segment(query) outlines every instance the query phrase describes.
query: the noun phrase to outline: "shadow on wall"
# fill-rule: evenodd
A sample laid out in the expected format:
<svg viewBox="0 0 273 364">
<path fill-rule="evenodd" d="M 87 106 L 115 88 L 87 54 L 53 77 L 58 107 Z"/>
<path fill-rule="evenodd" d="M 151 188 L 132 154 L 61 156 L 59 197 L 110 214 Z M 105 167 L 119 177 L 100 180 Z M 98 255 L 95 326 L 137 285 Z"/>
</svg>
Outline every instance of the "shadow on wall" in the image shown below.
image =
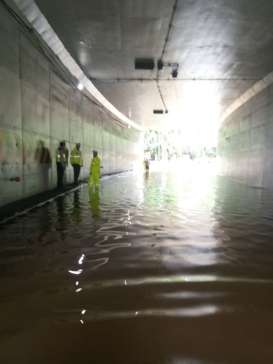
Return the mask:
<svg viewBox="0 0 273 364">
<path fill-rule="evenodd" d="M 40 140 L 37 142 L 37 146 L 35 152 L 35 161 L 36 161 L 38 165 L 39 173 L 42 179 L 42 183 L 43 189 L 47 190 L 49 187 L 49 170 L 51 169 L 52 165 L 52 160 L 49 148 L 46 147 L 44 141 Z"/>
</svg>

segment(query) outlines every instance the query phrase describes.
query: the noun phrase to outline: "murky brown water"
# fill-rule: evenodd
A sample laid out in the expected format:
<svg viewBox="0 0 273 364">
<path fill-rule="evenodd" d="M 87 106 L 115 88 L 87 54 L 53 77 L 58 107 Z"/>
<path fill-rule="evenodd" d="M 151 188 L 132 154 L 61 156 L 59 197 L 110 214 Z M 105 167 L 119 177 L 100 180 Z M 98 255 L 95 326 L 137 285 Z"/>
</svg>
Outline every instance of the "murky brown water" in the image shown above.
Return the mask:
<svg viewBox="0 0 273 364">
<path fill-rule="evenodd" d="M 145 176 L 130 174 L 108 178 L 103 181 L 99 194 L 89 195 L 87 186 L 82 186 L 79 191 L 73 192 L 1 228 L 0 263 L 1 302 L 0 307 L 0 362 L 33 364 L 60 363 L 174 364 L 189 363 L 273 363 L 273 195 L 268 192 L 239 185 L 221 178 L 193 174 L 183 175 L 155 172 Z"/>
</svg>

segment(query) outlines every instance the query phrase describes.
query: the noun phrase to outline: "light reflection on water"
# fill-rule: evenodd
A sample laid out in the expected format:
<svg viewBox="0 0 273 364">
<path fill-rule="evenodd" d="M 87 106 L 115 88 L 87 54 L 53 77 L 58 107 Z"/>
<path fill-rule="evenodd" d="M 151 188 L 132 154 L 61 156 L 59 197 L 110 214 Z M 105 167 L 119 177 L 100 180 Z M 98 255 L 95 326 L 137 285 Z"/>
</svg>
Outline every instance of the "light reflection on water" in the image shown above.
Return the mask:
<svg viewBox="0 0 273 364">
<path fill-rule="evenodd" d="M 126 174 L 105 179 L 99 190 L 91 191 L 85 186 L 52 202 L 1 228 L 0 262 L 1 278 L 1 327 L 0 358 L 3 363 L 71 363 L 76 361 L 102 363 L 250 363 L 273 362 L 273 350 L 271 340 L 273 332 L 273 195 L 267 191 L 251 189 L 199 169 L 183 170 L 172 167 L 167 173 L 156 171 L 148 175 Z M 21 350 L 10 350 L 17 347 Z"/>
</svg>

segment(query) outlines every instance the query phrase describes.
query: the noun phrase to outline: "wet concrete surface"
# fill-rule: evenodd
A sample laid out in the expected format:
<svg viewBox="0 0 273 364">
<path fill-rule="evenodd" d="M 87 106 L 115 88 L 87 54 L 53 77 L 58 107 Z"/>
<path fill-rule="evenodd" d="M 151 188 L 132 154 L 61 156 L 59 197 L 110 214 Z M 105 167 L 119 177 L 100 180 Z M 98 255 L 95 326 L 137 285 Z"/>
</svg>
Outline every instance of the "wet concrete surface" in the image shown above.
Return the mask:
<svg viewBox="0 0 273 364">
<path fill-rule="evenodd" d="M 1 225 L 12 220 L 16 217 L 22 216 L 34 209 L 39 208 L 45 204 L 51 202 L 58 197 L 70 192 L 78 189 L 79 185 L 75 186 L 74 184 L 64 186 L 63 188 L 57 188 L 40 193 L 20 200 L 0 207 L 0 223 Z"/>
<path fill-rule="evenodd" d="M 165 363 L 170 364 L 191 363 L 273 363 L 273 194 L 265 190 L 253 189 L 219 177 L 193 173 L 183 174 L 177 170 L 172 173 L 152 172 L 147 175 L 130 173 L 105 179 L 99 191 L 90 192 L 85 186 L 1 227 L 0 264 L 0 363 L 133 363 L 144 364 Z"/>
</svg>

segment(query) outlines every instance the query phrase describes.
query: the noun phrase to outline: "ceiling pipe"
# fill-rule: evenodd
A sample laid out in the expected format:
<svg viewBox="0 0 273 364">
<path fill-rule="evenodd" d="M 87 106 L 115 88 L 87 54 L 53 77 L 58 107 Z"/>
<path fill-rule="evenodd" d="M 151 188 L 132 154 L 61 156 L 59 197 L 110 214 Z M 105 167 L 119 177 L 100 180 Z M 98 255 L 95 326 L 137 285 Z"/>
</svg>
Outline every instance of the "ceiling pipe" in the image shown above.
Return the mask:
<svg viewBox="0 0 273 364">
<path fill-rule="evenodd" d="M 177 8 L 178 0 L 175 0 L 173 5 L 172 12 L 170 18 L 167 32 L 162 49 L 160 58 L 157 65 L 156 83 L 157 87 L 163 106 L 165 110 L 165 113 L 168 113 L 168 109 L 161 90 L 159 83 L 159 73 L 160 71 L 163 67 L 165 63 L 164 62 L 164 57 L 166 53 L 167 46 L 170 38 L 170 35 L 173 24 L 174 19 Z M 178 68 L 174 71 L 172 71 L 173 78 L 177 78 L 178 72 Z"/>
</svg>

